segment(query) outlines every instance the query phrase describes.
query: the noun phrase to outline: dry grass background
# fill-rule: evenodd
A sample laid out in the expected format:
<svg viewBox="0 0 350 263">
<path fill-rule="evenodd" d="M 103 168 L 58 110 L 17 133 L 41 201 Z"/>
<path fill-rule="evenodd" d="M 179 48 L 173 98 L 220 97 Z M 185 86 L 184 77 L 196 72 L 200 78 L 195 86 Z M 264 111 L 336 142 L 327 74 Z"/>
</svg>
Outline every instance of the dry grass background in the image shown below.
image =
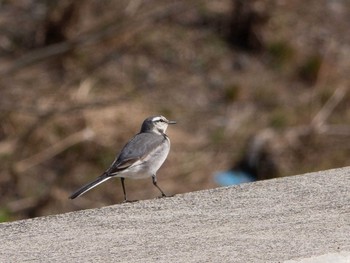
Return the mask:
<svg viewBox="0 0 350 263">
<path fill-rule="evenodd" d="M 142 120 L 149 115 L 162 114 L 168 118 L 177 120 L 178 124 L 169 128 L 168 133 L 172 141 L 172 151 L 158 174 L 159 185 L 168 193 L 174 194 L 216 187 L 212 175 L 218 171 L 228 169 L 242 157 L 251 138 L 268 133 L 268 147 L 280 169 L 277 177 L 324 169 L 349 165 L 350 145 L 348 76 L 350 67 L 350 3 L 346 1 L 311 0 L 307 1 L 248 1 L 232 0 L 208 1 L 204 0 L 184 1 L 135 0 L 129 1 L 67 0 L 55 1 L 0 1 L 0 81 L 1 99 L 0 149 L 1 167 L 0 174 L 1 220 L 11 220 L 64 212 L 116 203 L 123 199 L 119 180 L 109 181 L 79 199 L 72 201 L 66 199 L 72 191 L 96 177 L 109 165 L 126 141 L 139 130 Z M 149 180 L 126 181 L 127 190 L 131 199 L 154 198 L 158 193 Z"/>
</svg>

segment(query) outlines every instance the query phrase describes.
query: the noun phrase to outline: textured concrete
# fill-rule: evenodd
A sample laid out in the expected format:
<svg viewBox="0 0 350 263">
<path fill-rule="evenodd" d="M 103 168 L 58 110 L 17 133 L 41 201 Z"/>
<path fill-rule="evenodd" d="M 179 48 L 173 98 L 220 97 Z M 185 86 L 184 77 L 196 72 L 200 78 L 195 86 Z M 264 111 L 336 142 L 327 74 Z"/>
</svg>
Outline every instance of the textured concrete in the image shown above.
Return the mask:
<svg viewBox="0 0 350 263">
<path fill-rule="evenodd" d="M 297 260 L 328 255 L 346 256 L 350 250 L 350 167 L 297 176 L 264 181 L 237 186 L 190 193 L 169 198 L 150 200 L 33 219 L 0 224 L 0 262 L 282 262 L 288 260 Z"/>
</svg>

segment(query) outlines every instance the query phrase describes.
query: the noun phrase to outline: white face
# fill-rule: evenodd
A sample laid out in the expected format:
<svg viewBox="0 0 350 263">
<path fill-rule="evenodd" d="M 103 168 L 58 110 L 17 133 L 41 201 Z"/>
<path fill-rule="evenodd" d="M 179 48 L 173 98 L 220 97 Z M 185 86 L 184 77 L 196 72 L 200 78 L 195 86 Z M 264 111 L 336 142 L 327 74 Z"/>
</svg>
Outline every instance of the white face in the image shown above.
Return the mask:
<svg viewBox="0 0 350 263">
<path fill-rule="evenodd" d="M 165 133 L 166 130 L 168 126 L 169 122 L 165 117 L 161 116 L 157 116 L 153 118 L 152 121 L 154 125 L 155 129 L 155 131 L 157 131 L 161 133 Z"/>
</svg>

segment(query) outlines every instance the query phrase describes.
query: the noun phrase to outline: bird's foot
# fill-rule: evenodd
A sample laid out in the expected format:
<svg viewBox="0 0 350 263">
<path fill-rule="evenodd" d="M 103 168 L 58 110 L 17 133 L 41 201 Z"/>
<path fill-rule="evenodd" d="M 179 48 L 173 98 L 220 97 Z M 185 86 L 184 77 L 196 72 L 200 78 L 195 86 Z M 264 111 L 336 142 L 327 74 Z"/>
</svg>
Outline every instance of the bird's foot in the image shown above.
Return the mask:
<svg viewBox="0 0 350 263">
<path fill-rule="evenodd" d="M 121 203 L 131 203 L 136 202 L 139 200 L 125 200 Z"/>
<path fill-rule="evenodd" d="M 167 195 L 163 193 L 162 195 L 158 197 L 159 199 L 162 198 L 169 197 L 173 197 L 174 195 L 175 194 L 171 195 Z"/>
</svg>

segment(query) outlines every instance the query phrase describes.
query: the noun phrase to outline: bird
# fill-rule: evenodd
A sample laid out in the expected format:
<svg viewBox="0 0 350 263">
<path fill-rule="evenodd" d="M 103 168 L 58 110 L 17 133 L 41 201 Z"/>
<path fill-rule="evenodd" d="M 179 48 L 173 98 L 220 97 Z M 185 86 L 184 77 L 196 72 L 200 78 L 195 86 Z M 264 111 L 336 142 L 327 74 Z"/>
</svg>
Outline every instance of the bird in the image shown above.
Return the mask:
<svg viewBox="0 0 350 263">
<path fill-rule="evenodd" d="M 83 186 L 73 193 L 69 198 L 74 199 L 84 194 L 88 191 L 102 183 L 112 178 L 117 177 L 121 178 L 121 183 L 124 196 L 124 202 L 128 202 L 125 186 L 124 182 L 125 178 L 136 179 L 151 177 L 153 185 L 160 191 L 162 198 L 167 196 L 157 184 L 157 179 L 156 174 L 158 170 L 162 165 L 166 159 L 170 150 L 170 139 L 165 133 L 169 125 L 176 124 L 176 121 L 171 121 L 167 119 L 162 115 L 147 117 L 142 123 L 140 132 L 134 136 L 131 140 L 127 142 L 110 166 L 109 168 L 93 181 Z"/>
</svg>

